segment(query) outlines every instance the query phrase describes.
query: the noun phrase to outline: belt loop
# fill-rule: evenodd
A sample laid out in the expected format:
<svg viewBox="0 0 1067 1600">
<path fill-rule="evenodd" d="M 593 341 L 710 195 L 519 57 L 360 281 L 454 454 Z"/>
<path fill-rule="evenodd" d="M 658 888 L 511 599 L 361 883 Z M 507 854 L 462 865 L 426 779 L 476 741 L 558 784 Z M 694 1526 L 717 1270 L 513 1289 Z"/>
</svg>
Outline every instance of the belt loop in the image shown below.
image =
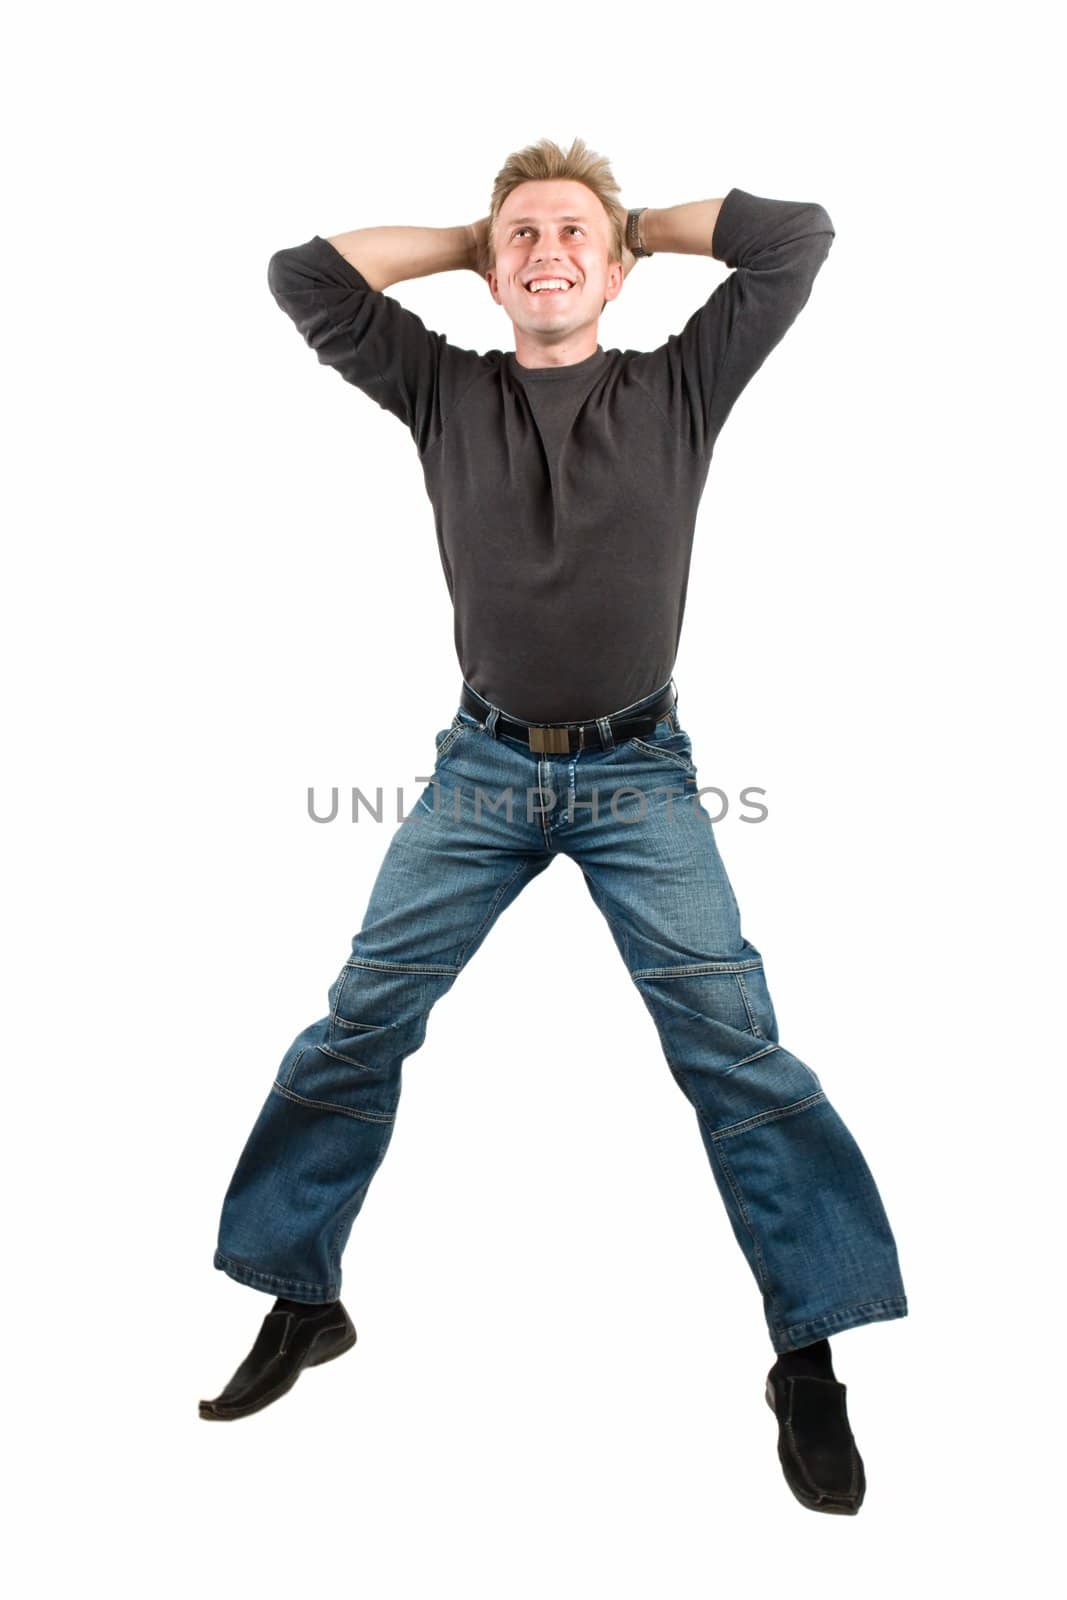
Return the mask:
<svg viewBox="0 0 1067 1600">
<path fill-rule="evenodd" d="M 614 747 L 615 742 L 610 722 L 610 717 L 604 716 L 595 720 L 600 734 L 602 748 L 609 749 Z"/>
<path fill-rule="evenodd" d="M 485 722 L 485 729 L 493 738 L 497 737 L 495 729 L 498 718 L 500 714 L 498 708 L 494 706 L 489 713 Z"/>
</svg>

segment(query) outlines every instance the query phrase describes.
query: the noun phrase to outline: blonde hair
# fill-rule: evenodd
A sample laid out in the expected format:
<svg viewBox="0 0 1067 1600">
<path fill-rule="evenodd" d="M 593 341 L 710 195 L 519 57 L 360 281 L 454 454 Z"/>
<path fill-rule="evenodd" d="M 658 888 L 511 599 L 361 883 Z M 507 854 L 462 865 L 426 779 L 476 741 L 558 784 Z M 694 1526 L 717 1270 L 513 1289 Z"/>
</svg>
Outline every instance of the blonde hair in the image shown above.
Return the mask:
<svg viewBox="0 0 1067 1600">
<path fill-rule="evenodd" d="M 620 191 L 607 159 L 589 150 L 584 141 L 575 137 L 566 153 L 550 139 L 543 139 L 509 155 L 494 181 L 489 214 L 488 241 L 481 270 L 486 271 L 495 269 L 495 232 L 501 207 L 510 193 L 523 182 L 559 179 L 571 180 L 584 184 L 602 204 L 607 214 L 610 227 L 609 261 L 622 261 L 626 212 L 620 201 Z"/>
</svg>

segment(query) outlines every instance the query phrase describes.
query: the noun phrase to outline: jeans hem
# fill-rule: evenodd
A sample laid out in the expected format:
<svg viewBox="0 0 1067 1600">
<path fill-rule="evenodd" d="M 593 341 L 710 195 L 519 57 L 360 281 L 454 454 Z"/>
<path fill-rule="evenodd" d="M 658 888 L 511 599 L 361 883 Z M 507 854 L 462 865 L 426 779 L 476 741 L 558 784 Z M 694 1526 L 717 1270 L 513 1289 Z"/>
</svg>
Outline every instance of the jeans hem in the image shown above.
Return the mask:
<svg viewBox="0 0 1067 1600">
<path fill-rule="evenodd" d="M 285 1298 L 315 1303 L 325 1302 L 339 1298 L 340 1284 L 321 1286 L 261 1271 L 227 1256 L 217 1248 L 213 1258 L 213 1265 L 239 1283 Z"/>
<path fill-rule="evenodd" d="M 819 1317 L 787 1326 L 782 1333 L 772 1335 L 772 1345 L 778 1354 L 830 1337 L 835 1333 L 868 1323 L 908 1316 L 907 1296 L 896 1296 L 868 1302 L 825 1314 Z"/>
</svg>

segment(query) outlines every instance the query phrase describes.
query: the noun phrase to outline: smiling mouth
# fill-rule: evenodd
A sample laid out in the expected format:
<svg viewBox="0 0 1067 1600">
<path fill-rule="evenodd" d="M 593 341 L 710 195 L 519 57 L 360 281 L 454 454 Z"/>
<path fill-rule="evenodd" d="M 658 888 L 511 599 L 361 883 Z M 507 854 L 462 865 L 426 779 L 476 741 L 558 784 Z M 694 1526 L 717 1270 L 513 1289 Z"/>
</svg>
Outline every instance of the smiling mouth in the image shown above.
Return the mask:
<svg viewBox="0 0 1067 1600">
<path fill-rule="evenodd" d="M 526 291 L 536 296 L 548 296 L 564 294 L 574 287 L 573 283 L 566 288 L 541 288 L 543 289 L 532 288 L 528 285 L 524 285 Z"/>
</svg>

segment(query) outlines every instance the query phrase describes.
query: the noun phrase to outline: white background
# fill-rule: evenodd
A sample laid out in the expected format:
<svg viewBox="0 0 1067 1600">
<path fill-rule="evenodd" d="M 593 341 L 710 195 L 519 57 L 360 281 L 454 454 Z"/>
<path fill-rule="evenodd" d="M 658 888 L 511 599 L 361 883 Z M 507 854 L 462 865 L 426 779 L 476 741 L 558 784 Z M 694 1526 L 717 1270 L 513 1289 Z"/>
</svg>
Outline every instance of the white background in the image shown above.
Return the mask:
<svg viewBox="0 0 1067 1600">
<path fill-rule="evenodd" d="M 8 978 L 5 1430 L 16 1483 L 18 1592 L 287 1597 L 311 1587 L 397 1600 L 456 1592 L 468 1600 L 933 1593 L 949 1582 L 1050 1593 L 1052 1464 L 1060 1458 L 1060 1118 L 1059 696 L 1053 693 L 1062 411 L 1063 177 L 1053 157 L 1053 57 L 1044 8 L 666 5 L 640 8 L 508 7 L 52 6 L 10 32 L 5 74 L 8 528 L 5 567 Z M 409 1061 L 394 1140 L 348 1244 L 343 1293 L 360 1342 L 273 1407 L 229 1428 L 200 1423 L 194 1402 L 223 1388 L 272 1302 L 211 1268 L 219 1206 L 237 1156 L 288 1042 L 316 1016 L 359 923 L 391 829 L 307 820 L 308 784 L 415 789 L 459 695 L 452 618 L 418 460 L 403 425 L 317 362 L 267 292 L 266 263 L 275 249 L 373 223 L 451 225 L 480 218 L 509 150 L 578 135 L 611 160 L 626 204 L 666 206 L 741 189 L 826 205 L 837 236 L 805 311 L 738 402 L 719 441 L 700 513 L 676 681 L 703 783 L 767 787 L 768 822 L 718 826 L 746 932 L 763 952 L 784 1043 L 812 1065 L 870 1161 L 896 1234 L 911 1315 L 832 1340 L 869 1486 L 858 1518 L 818 1517 L 796 1504 L 782 1477 L 762 1383 L 773 1357 L 759 1297 L 714 1186 L 693 1114 L 663 1062 L 654 1027 L 573 864 L 564 860 L 522 894 L 432 1016 L 424 1049 Z M 604 347 L 651 347 L 677 331 L 727 269 L 710 259 L 660 256 L 637 266 L 599 326 Z M 395 296 L 466 348 L 513 348 L 510 324 L 473 273 L 400 283 Z"/>
</svg>

